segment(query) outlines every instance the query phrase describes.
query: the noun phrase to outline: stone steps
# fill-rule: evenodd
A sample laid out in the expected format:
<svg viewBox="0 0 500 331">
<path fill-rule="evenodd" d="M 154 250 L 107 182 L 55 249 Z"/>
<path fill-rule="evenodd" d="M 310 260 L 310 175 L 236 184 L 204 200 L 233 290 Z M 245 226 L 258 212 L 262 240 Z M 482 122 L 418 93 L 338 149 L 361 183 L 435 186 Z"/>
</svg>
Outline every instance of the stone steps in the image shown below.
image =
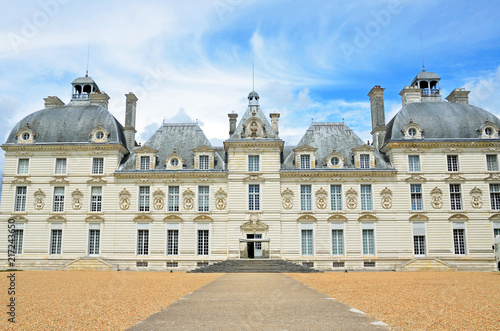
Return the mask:
<svg viewBox="0 0 500 331">
<path fill-rule="evenodd" d="M 191 273 L 300 273 L 319 272 L 321 271 L 281 259 L 240 259 L 238 260 L 228 260 L 219 262 L 189 271 Z"/>
</svg>

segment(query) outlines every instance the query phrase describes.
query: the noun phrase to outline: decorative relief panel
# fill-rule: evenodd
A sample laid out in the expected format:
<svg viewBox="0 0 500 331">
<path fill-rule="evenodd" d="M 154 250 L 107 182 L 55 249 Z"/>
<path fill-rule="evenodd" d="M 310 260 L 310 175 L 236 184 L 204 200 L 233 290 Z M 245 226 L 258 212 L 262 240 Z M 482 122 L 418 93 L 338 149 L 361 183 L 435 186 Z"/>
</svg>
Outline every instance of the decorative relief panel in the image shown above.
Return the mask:
<svg viewBox="0 0 500 331">
<path fill-rule="evenodd" d="M 255 117 L 251 117 L 244 125 L 244 132 L 245 138 L 261 138 L 265 136 L 265 131 L 263 125 L 263 123 L 257 118 Z"/>
<path fill-rule="evenodd" d="M 156 210 L 160 210 L 163 209 L 165 200 L 165 193 L 160 189 L 158 189 L 153 193 L 154 207 Z"/>
<path fill-rule="evenodd" d="M 120 209 L 124 210 L 128 210 L 130 206 L 130 200 L 131 196 L 130 192 L 126 189 L 125 188 L 120 192 L 119 197 L 119 199 Z"/>
<path fill-rule="evenodd" d="M 483 203 L 482 200 L 482 192 L 480 188 L 474 187 L 471 191 L 470 193 L 471 197 L 471 203 L 472 207 L 476 209 L 480 209 L 481 208 Z"/>
<path fill-rule="evenodd" d="M 51 184 L 69 184 L 69 181 L 64 178 L 66 177 L 62 176 L 58 176 L 56 177 L 49 182 Z"/>
<path fill-rule="evenodd" d="M 37 210 L 42 210 L 44 206 L 44 200 L 46 196 L 46 194 L 40 189 L 38 189 L 34 194 L 35 201 L 34 202 L 34 208 Z"/>
<path fill-rule="evenodd" d="M 183 193 L 183 201 L 184 209 L 189 210 L 190 210 L 193 208 L 194 204 L 194 200 L 195 194 L 192 190 L 188 188 Z"/>
<path fill-rule="evenodd" d="M 381 206 L 385 209 L 390 209 L 392 206 L 392 191 L 386 187 L 381 191 L 380 196 L 381 194 Z"/>
<path fill-rule="evenodd" d="M 72 208 L 75 210 L 80 210 L 82 206 L 83 193 L 78 189 L 76 189 L 76 190 L 72 192 Z"/>
<path fill-rule="evenodd" d="M 321 188 L 315 192 L 316 197 L 316 205 L 318 209 L 325 209 L 327 206 L 327 192 L 322 188 Z"/>
<path fill-rule="evenodd" d="M 436 187 L 431 191 L 431 204 L 434 209 L 441 209 L 443 205 L 442 190 Z"/>
<path fill-rule="evenodd" d="M 281 193 L 282 197 L 282 204 L 283 208 L 288 210 L 292 208 L 293 206 L 293 198 L 294 194 L 293 191 L 288 188 L 287 188 Z"/>
<path fill-rule="evenodd" d="M 351 188 L 350 189 L 346 191 L 346 205 L 348 209 L 355 209 L 357 206 L 357 192 L 355 189 Z"/>
<path fill-rule="evenodd" d="M 215 201 L 216 207 L 218 210 L 222 210 L 226 208 L 227 202 L 226 203 L 227 194 L 221 187 L 215 194 Z"/>
<path fill-rule="evenodd" d="M 30 184 L 31 182 L 28 178 L 27 180 L 27 176 L 16 176 L 16 177 L 12 182 L 12 184 Z"/>
</svg>

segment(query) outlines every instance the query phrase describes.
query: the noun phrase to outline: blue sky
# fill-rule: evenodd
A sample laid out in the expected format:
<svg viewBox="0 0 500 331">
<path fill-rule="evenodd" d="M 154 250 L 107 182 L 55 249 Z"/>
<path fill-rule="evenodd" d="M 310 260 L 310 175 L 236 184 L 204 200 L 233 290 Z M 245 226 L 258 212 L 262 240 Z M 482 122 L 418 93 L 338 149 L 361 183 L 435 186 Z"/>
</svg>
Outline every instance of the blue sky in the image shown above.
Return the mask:
<svg viewBox="0 0 500 331">
<path fill-rule="evenodd" d="M 209 139 L 217 146 L 228 136 L 228 113 L 234 110 L 242 116 L 247 104 L 246 96 L 252 89 L 252 53 L 255 59 L 255 90 L 261 95 L 260 104 L 265 113 L 280 112 L 280 136 L 290 145 L 297 142 L 311 121 L 344 121 L 364 140 L 370 139 L 370 114 L 367 94 L 374 85 L 384 86 L 387 122 L 399 109 L 401 104 L 399 93 L 422 69 L 421 34 L 426 70 L 439 73 L 444 97 L 456 87 L 471 89 L 470 102 L 500 116 L 500 2 L 492 0 L 460 1 L 316 1 L 203 0 L 195 1 L 105 1 L 38 0 L 17 2 L 11 1 L 4 3 L 0 21 L 0 130 L 3 142 L 15 123 L 30 113 L 43 108 L 43 98 L 54 94 L 67 103 L 70 99 L 72 79 L 85 75 L 89 37 L 91 46 L 88 73 L 111 98 L 109 109 L 123 124 L 125 107 L 125 93 L 134 92 L 138 97 L 137 140 L 144 143 L 163 121 L 198 121 Z"/>
</svg>

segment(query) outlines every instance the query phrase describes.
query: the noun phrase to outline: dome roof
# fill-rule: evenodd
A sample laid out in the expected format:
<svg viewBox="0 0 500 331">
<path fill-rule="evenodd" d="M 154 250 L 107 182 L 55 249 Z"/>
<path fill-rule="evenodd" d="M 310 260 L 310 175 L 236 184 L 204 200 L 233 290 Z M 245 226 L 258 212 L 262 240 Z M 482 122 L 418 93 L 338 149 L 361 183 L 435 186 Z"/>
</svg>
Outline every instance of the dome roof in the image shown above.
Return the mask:
<svg viewBox="0 0 500 331">
<path fill-rule="evenodd" d="M 257 92 L 253 91 L 249 93 L 248 98 L 248 99 L 252 100 L 250 99 L 255 98 L 257 101 L 259 98 L 259 96 Z"/>
<path fill-rule="evenodd" d="M 28 126 L 35 134 L 35 144 L 40 143 L 90 143 L 91 139 L 89 137 L 92 131 L 101 125 L 109 134 L 106 143 L 116 143 L 126 146 L 126 141 L 123 132 L 122 126 L 107 109 L 96 105 L 74 105 L 70 104 L 66 106 L 43 109 L 28 115 L 16 124 L 10 133 L 5 144 L 17 144 L 17 139 L 16 134 L 22 129 Z"/>
<path fill-rule="evenodd" d="M 414 102 L 406 105 L 395 115 L 387 125 L 387 129 L 384 144 L 391 140 L 401 140 L 405 137 L 402 132 L 410 123 L 411 120 L 422 128 L 425 139 L 478 139 L 480 136 L 477 130 L 479 130 L 487 120 L 500 127 L 500 120 L 494 115 L 484 109 L 467 104 L 448 102 Z"/>
</svg>

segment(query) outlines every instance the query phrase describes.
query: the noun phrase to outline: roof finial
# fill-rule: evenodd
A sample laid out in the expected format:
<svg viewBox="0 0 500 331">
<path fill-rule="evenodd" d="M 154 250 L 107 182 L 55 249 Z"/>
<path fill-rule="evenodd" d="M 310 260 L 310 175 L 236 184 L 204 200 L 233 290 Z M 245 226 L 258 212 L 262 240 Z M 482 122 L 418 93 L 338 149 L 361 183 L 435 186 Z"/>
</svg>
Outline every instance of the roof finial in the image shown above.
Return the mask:
<svg viewBox="0 0 500 331">
<path fill-rule="evenodd" d="M 254 60 L 255 51 L 256 50 L 252 49 L 252 91 L 255 91 L 254 86 L 255 78 L 254 80 L 255 64 L 255 58 Z"/>
<path fill-rule="evenodd" d="M 88 70 L 89 64 L 90 48 L 90 36 L 89 38 L 88 47 L 88 51 L 87 62 L 86 73 L 85 77 L 88 77 Z"/>
<path fill-rule="evenodd" d="M 422 71 L 424 72 L 426 71 L 425 68 L 424 60 L 423 45 L 422 33 L 420 30 L 421 44 L 421 48 L 422 64 L 423 68 Z"/>
</svg>

